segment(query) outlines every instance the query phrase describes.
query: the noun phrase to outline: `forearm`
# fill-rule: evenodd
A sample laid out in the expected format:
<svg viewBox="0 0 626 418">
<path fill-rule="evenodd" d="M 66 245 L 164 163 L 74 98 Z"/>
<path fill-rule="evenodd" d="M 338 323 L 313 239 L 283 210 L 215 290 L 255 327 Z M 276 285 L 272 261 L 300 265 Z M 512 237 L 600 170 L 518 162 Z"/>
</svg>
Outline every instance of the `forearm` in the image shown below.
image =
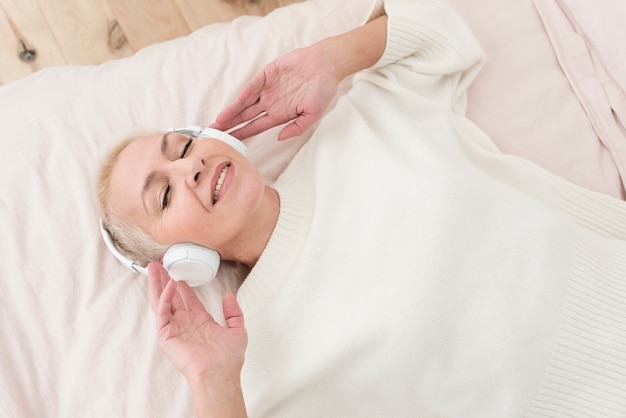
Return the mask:
<svg viewBox="0 0 626 418">
<path fill-rule="evenodd" d="M 194 406 L 195 413 L 198 418 L 243 418 L 247 417 L 239 376 L 238 375 L 230 378 L 224 378 L 217 380 L 213 379 L 195 380 L 187 379 L 190 388 Z"/>
<path fill-rule="evenodd" d="M 359 71 L 373 66 L 381 57 L 385 49 L 387 38 L 387 16 L 383 15 L 349 32 L 323 40 L 313 46 L 319 48 L 332 69 L 333 74 L 338 82 L 351 75 Z"/>
</svg>

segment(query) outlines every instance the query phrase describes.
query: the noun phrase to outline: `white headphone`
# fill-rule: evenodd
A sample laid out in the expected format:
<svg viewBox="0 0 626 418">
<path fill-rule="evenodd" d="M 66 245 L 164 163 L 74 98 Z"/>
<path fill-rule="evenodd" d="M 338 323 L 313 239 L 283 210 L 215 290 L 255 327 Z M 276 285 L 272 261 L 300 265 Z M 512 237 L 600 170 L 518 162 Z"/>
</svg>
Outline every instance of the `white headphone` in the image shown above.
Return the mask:
<svg viewBox="0 0 626 418">
<path fill-rule="evenodd" d="M 172 279 L 179 281 L 185 281 L 188 285 L 193 287 L 208 283 L 216 276 L 220 262 L 220 257 L 217 251 L 192 243 L 182 243 L 174 245 L 167 250 L 163 258 L 163 265 Z M 172 129 L 171 131 L 196 138 L 203 137 L 215 138 L 231 146 L 247 157 L 247 147 L 239 140 L 225 132 L 210 128 L 203 128 L 196 126 L 188 126 L 184 128 Z M 124 256 L 119 250 L 113 240 L 102 219 L 100 219 L 100 228 L 104 242 L 109 250 L 118 260 L 131 269 L 138 273 L 147 274 L 147 268 L 141 266 Z"/>
</svg>

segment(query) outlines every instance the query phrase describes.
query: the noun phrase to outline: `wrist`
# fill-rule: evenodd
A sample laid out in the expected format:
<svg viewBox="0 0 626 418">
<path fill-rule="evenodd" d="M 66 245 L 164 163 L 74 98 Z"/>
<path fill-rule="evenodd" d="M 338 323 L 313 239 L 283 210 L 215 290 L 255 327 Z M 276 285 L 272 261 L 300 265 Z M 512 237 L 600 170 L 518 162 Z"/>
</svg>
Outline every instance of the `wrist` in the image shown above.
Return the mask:
<svg viewBox="0 0 626 418">
<path fill-rule="evenodd" d="M 369 22 L 365 25 L 343 34 L 325 39 L 313 45 L 312 48 L 317 48 L 329 70 L 338 83 L 345 78 L 361 70 L 371 67 L 379 60 L 383 53 L 386 45 L 387 32 L 387 16 L 382 16 Z"/>
<path fill-rule="evenodd" d="M 221 373 L 210 376 L 196 376 L 187 378 L 187 382 L 190 388 L 196 414 L 198 418 L 214 417 L 236 418 L 247 417 L 240 380 L 240 372 L 230 373 L 225 374 Z"/>
</svg>

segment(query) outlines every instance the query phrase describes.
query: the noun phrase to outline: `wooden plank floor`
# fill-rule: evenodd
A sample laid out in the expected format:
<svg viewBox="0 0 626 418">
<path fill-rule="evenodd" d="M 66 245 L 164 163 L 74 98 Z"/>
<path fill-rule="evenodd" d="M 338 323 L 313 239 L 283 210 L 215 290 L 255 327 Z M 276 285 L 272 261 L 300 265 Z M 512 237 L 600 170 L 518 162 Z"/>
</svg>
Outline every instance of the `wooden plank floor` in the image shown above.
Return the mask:
<svg viewBox="0 0 626 418">
<path fill-rule="evenodd" d="M 106 61 L 129 56 L 145 46 L 188 34 L 205 25 L 220 21 L 227 21 L 244 14 L 264 15 L 274 9 L 300 0 L 0 0 L 0 85 L 21 78 L 47 66 L 99 64 Z"/>
</svg>

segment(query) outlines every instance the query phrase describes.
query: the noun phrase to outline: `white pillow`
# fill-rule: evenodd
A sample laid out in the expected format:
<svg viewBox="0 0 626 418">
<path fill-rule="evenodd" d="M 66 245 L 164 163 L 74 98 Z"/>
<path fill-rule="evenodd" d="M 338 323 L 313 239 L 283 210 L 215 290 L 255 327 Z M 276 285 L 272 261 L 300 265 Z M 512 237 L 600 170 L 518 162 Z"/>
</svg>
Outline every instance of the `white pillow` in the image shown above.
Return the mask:
<svg viewBox="0 0 626 418">
<path fill-rule="evenodd" d="M 169 128 L 191 124 L 208 125 L 219 111 L 236 97 L 243 85 L 267 62 L 291 50 L 360 25 L 369 10 L 369 0 L 354 0 L 350 2 L 308 1 L 276 10 L 263 18 L 246 16 L 229 24 L 219 23 L 199 30 L 189 36 L 146 48 L 132 57 L 94 67 L 50 68 L 0 88 L 1 193 L 0 239 L 3 335 L 0 345 L 0 409 L 1 416 L 191 416 L 187 387 L 169 363 L 157 354 L 145 278 L 127 270 L 109 254 L 102 241 L 98 227 L 99 212 L 94 183 L 103 157 L 125 135 L 138 127 Z M 298 139 L 278 144 L 275 130 L 261 135 L 250 146 L 252 156 L 270 182 L 304 139 Z M 197 289 L 209 309 L 221 319 L 221 296 L 226 288 L 233 288 L 239 275 L 226 269 L 214 283 Z"/>
</svg>

